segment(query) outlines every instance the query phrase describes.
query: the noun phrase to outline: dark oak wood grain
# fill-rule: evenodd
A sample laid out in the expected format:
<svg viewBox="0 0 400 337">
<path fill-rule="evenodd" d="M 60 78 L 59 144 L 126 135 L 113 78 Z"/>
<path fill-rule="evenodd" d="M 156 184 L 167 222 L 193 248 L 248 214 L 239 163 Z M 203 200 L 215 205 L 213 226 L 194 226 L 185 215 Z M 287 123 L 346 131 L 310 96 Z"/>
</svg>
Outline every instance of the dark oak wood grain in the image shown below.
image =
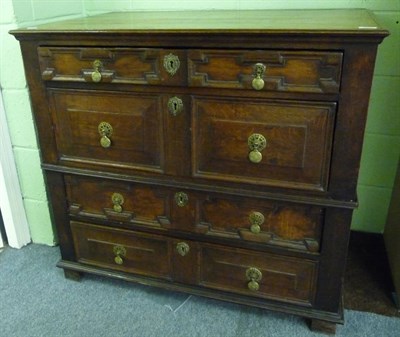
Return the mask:
<svg viewBox="0 0 400 337">
<path fill-rule="evenodd" d="M 334 93 L 339 91 L 341 73 L 342 53 L 326 52 L 314 52 L 284 51 L 276 50 L 270 51 L 258 50 L 254 51 L 228 50 L 191 50 L 188 54 L 188 76 L 189 86 L 238 89 L 251 89 L 255 71 L 254 66 L 257 62 L 266 65 L 265 72 L 262 76 L 265 82 L 265 87 L 261 90 L 271 91 Z"/>
<path fill-rule="evenodd" d="M 185 85 L 186 81 L 186 56 L 184 51 L 177 50 L 141 48 L 60 48 L 38 47 L 40 67 L 42 74 L 42 79 L 46 81 L 70 81 L 77 82 L 82 81 L 89 82 L 93 82 L 91 75 L 95 69 L 93 64 L 96 60 L 100 61 L 101 65 L 98 70 L 101 75 L 100 83 L 117 83 L 147 85 Z M 181 63 L 179 68 L 173 77 L 163 68 L 164 57 L 171 53 L 179 57 Z"/>
<path fill-rule="evenodd" d="M 220 99 L 196 96 L 192 100 L 192 140 L 193 150 L 192 155 L 193 175 L 197 177 L 283 187 L 313 190 L 325 190 L 327 182 L 327 171 L 329 167 L 335 109 L 335 103 L 327 103 L 321 104 L 305 102 L 275 102 L 256 100 Z M 251 149 L 248 143 L 249 137 L 254 134 L 260 134 L 266 138 L 266 148 L 261 150 L 262 160 L 258 163 L 254 163 L 249 160 Z"/>
<path fill-rule="evenodd" d="M 164 162 L 164 133 L 161 102 L 160 96 L 130 95 L 108 92 L 48 91 L 52 103 L 51 110 L 55 131 L 59 162 L 68 165 L 80 164 L 87 165 L 114 166 L 133 169 L 163 172 Z M 102 136 L 99 130 L 99 125 L 105 122 L 111 126 L 113 132 L 108 136 L 111 144 L 106 148 L 101 145 Z"/>
<path fill-rule="evenodd" d="M 315 262 L 300 260 L 293 258 L 287 258 L 265 254 L 259 254 L 242 250 L 216 247 L 205 245 L 201 249 L 201 260 L 200 265 L 201 275 L 200 284 L 206 287 L 243 294 L 250 296 L 254 296 L 280 300 L 286 302 L 297 302 L 303 305 L 311 305 L 313 301 L 315 288 L 314 281 L 317 266 Z M 246 274 L 249 268 L 255 268 L 260 271 L 259 289 L 255 290 L 250 290 L 248 284 L 250 280 Z"/>
<path fill-rule="evenodd" d="M 388 33 L 380 27 L 369 12 L 364 10 L 315 10 L 311 11 L 243 11 L 112 13 L 12 31 L 21 44 L 53 221 L 59 240 L 62 259 L 59 263 L 68 278 L 78 279 L 82 273 L 91 273 L 303 316 L 311 319 L 311 329 L 333 333 L 337 323 L 343 323 L 342 288 L 352 211 L 357 205 L 356 186 L 375 59 L 378 45 Z M 250 137 L 255 134 L 265 137 L 265 147 L 251 156 Z"/>
</svg>

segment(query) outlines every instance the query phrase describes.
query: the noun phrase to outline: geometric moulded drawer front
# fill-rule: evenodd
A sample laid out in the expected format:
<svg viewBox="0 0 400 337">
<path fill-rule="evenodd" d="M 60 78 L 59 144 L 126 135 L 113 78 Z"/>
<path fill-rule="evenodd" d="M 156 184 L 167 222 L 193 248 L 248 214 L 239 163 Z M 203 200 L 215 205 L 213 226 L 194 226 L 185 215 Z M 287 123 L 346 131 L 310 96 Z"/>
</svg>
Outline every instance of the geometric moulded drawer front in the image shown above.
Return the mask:
<svg viewBox="0 0 400 337">
<path fill-rule="evenodd" d="M 314 52 L 308 51 L 268 50 L 204 50 L 189 50 L 188 55 L 188 76 L 189 86 L 198 87 L 241 89 L 268 91 L 301 92 L 310 93 L 339 93 L 343 54 L 339 52 L 323 51 Z M 255 77 L 259 79 L 254 81 Z"/>
<path fill-rule="evenodd" d="M 41 75 L 42 80 L 48 81 L 69 82 L 106 83 L 117 83 L 147 85 L 180 85 L 186 83 L 186 63 L 184 51 L 153 48 L 87 48 L 65 47 L 39 47 L 38 51 Z"/>
<path fill-rule="evenodd" d="M 170 232 L 179 231 L 218 238 L 224 238 L 241 242 L 255 242 L 260 244 L 314 253 L 318 253 L 320 249 L 320 240 L 324 215 L 324 209 L 317 206 L 288 203 L 252 198 L 242 198 L 187 190 L 184 194 L 187 198 L 187 202 L 182 205 L 177 204 L 177 198 L 182 192 L 177 189 L 172 189 L 154 185 L 124 182 L 101 178 L 94 178 L 75 175 L 64 175 L 70 217 L 94 221 L 110 220 L 114 226 L 123 225 L 127 228 L 152 228 Z"/>
<path fill-rule="evenodd" d="M 51 109 L 55 132 L 59 160 L 61 164 L 72 166 L 90 165 L 132 169 L 156 172 L 162 172 L 164 163 L 162 151 L 163 131 L 160 104 L 161 96 L 157 95 L 134 94 L 64 90 L 49 90 L 52 100 Z"/>
<path fill-rule="evenodd" d="M 65 183 L 70 216 L 77 216 L 92 220 L 98 220 L 102 221 L 107 220 L 122 223 L 153 228 L 168 228 L 170 224 L 170 218 L 169 195 L 161 188 L 157 186 L 142 185 L 101 178 L 102 179 L 70 175 L 65 175 L 64 178 Z"/>
<path fill-rule="evenodd" d="M 250 198 L 228 198 L 220 196 L 209 195 L 200 202 L 200 213 L 197 217 L 196 232 L 210 236 L 240 240 L 257 243 L 315 253 L 320 251 L 320 238 L 322 230 L 324 211 L 321 207 L 278 202 L 269 200 L 261 200 Z"/>
<path fill-rule="evenodd" d="M 291 101 L 278 101 L 255 99 L 221 99 L 205 97 L 194 97 L 192 104 L 192 128 L 193 136 L 192 169 L 193 176 L 210 179 L 279 187 L 321 191 L 325 191 L 327 187 L 331 150 L 334 119 L 336 107 L 335 103 Z"/>
</svg>

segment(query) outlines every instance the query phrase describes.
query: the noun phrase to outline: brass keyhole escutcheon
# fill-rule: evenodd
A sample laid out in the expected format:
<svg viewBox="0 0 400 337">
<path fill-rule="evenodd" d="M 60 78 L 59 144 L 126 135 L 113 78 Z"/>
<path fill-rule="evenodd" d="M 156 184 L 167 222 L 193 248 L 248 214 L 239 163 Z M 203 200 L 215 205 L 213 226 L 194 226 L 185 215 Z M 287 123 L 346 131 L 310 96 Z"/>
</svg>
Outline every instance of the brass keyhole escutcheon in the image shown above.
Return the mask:
<svg viewBox="0 0 400 337">
<path fill-rule="evenodd" d="M 95 60 L 93 63 L 93 68 L 94 70 L 91 75 L 92 81 L 97 83 L 101 81 L 102 77 L 100 70 L 103 66 L 101 61 L 99 60 Z"/>
<path fill-rule="evenodd" d="M 175 194 L 175 200 L 176 204 L 180 207 L 183 207 L 187 205 L 188 203 L 188 195 L 186 193 L 182 192 L 178 192 L 176 193 Z"/>
<path fill-rule="evenodd" d="M 254 211 L 256 212 L 252 212 L 249 216 L 250 227 L 250 231 L 254 234 L 256 234 L 260 233 L 261 229 L 261 225 L 264 223 L 265 219 L 264 215 L 262 213 L 258 212 Z"/>
<path fill-rule="evenodd" d="M 260 282 L 262 278 L 262 274 L 260 270 L 256 268 L 252 267 L 251 267 L 246 270 L 246 277 L 249 282 L 248 283 L 248 289 L 252 291 L 258 291 L 259 289 L 259 282 Z"/>
<path fill-rule="evenodd" d="M 190 248 L 188 244 L 184 242 L 179 242 L 176 247 L 176 249 L 179 255 L 184 256 L 188 254 L 190 250 Z"/>
<path fill-rule="evenodd" d="M 113 205 L 113 210 L 118 213 L 121 213 L 123 209 L 122 210 L 122 206 L 124 202 L 124 197 L 119 193 L 113 193 L 111 198 Z"/>
<path fill-rule="evenodd" d="M 250 150 L 248 157 L 251 162 L 254 163 L 260 163 L 262 159 L 262 155 L 261 151 L 266 147 L 267 143 L 266 139 L 263 135 L 256 133 L 251 135 L 248 139 L 248 146 Z"/>
<path fill-rule="evenodd" d="M 122 265 L 124 261 L 123 258 L 124 257 L 126 256 L 126 249 L 125 247 L 120 245 L 117 245 L 113 247 L 113 251 L 115 255 L 114 260 L 115 263 L 119 265 Z"/>
<path fill-rule="evenodd" d="M 169 113 L 173 116 L 177 116 L 178 114 L 182 112 L 183 108 L 183 102 L 180 98 L 176 97 L 173 97 L 168 100 L 168 109 Z"/>
<path fill-rule="evenodd" d="M 98 131 L 101 137 L 100 140 L 100 144 L 103 148 L 107 148 L 111 146 L 111 140 L 110 138 L 113 132 L 113 128 L 112 127 L 109 123 L 105 122 L 101 122 L 98 126 Z"/>
<path fill-rule="evenodd" d="M 263 89 L 265 84 L 263 78 L 266 68 L 266 66 L 265 65 L 261 63 L 256 63 L 254 69 L 254 76 L 255 76 L 252 82 L 252 86 L 255 90 L 259 90 Z"/>
<path fill-rule="evenodd" d="M 172 76 L 177 72 L 180 66 L 180 62 L 179 57 L 171 53 L 169 54 L 164 56 L 164 60 L 163 64 L 166 71 Z"/>
</svg>

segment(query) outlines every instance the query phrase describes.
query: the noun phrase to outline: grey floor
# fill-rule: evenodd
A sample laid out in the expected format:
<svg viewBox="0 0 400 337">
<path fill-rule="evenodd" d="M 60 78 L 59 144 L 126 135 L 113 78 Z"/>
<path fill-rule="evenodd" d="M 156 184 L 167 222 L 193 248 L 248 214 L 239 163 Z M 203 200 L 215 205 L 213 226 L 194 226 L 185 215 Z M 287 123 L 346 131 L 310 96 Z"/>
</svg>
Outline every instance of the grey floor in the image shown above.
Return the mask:
<svg viewBox="0 0 400 337">
<path fill-rule="evenodd" d="M 89 275 L 85 276 L 80 283 L 65 279 L 62 271 L 54 266 L 60 258 L 58 248 L 39 245 L 30 245 L 20 250 L 6 248 L 0 255 L 0 337 L 66 336 L 71 337 L 112 336 L 169 337 L 284 337 L 325 336 L 310 331 L 305 320 L 299 317 L 271 312 L 264 310 L 197 297 Z M 345 315 L 346 322 L 344 326 L 338 326 L 337 336 L 360 337 L 400 337 L 400 319 L 373 314 L 346 310 Z"/>
</svg>

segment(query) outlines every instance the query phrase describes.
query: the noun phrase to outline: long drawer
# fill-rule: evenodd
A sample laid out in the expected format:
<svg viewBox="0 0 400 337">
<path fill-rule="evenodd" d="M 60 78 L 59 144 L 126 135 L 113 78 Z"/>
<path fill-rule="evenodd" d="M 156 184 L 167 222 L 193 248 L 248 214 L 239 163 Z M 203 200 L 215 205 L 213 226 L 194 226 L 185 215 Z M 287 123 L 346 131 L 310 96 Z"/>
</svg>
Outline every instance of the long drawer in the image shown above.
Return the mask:
<svg viewBox="0 0 400 337">
<path fill-rule="evenodd" d="M 262 244 L 288 248 L 315 253 L 319 252 L 324 213 L 324 209 L 317 206 L 288 203 L 252 198 L 244 198 L 214 193 L 200 192 L 192 190 L 181 190 L 165 187 L 115 181 L 107 179 L 90 178 L 66 174 L 65 178 L 70 215 L 93 220 L 110 220 L 115 224 L 122 223 L 138 228 L 145 227 L 155 230 L 168 231 L 178 231 L 203 235 L 210 237 L 230 239 L 240 242 L 255 242 Z"/>
<path fill-rule="evenodd" d="M 326 102 L 280 101 L 261 99 L 250 99 L 218 98 L 206 96 L 191 96 L 177 96 L 162 94 L 147 94 L 84 90 L 80 91 L 50 89 L 51 103 L 51 114 L 54 125 L 58 159 L 61 164 L 71 166 L 112 169 L 175 175 L 235 183 L 241 183 L 326 192 L 328 185 L 336 104 Z M 191 123 L 189 107 L 191 105 Z"/>
<path fill-rule="evenodd" d="M 314 261 L 296 258 L 282 257 L 278 255 L 233 248 L 187 240 L 180 240 L 167 237 L 111 228 L 73 221 L 71 225 L 77 259 L 81 263 L 147 276 L 171 280 L 244 295 L 288 302 L 294 302 L 304 305 L 312 305 L 315 291 L 316 275 L 318 263 Z"/>
<path fill-rule="evenodd" d="M 38 51 L 42 80 L 49 81 L 103 83 L 118 83 L 148 85 L 164 85 L 217 88 L 309 93 L 338 93 L 340 88 L 343 55 L 341 52 L 323 51 L 263 50 L 224 50 L 206 49 L 202 50 L 194 49 L 185 50 L 150 48 L 101 48 L 79 47 L 39 47 Z"/>
</svg>

